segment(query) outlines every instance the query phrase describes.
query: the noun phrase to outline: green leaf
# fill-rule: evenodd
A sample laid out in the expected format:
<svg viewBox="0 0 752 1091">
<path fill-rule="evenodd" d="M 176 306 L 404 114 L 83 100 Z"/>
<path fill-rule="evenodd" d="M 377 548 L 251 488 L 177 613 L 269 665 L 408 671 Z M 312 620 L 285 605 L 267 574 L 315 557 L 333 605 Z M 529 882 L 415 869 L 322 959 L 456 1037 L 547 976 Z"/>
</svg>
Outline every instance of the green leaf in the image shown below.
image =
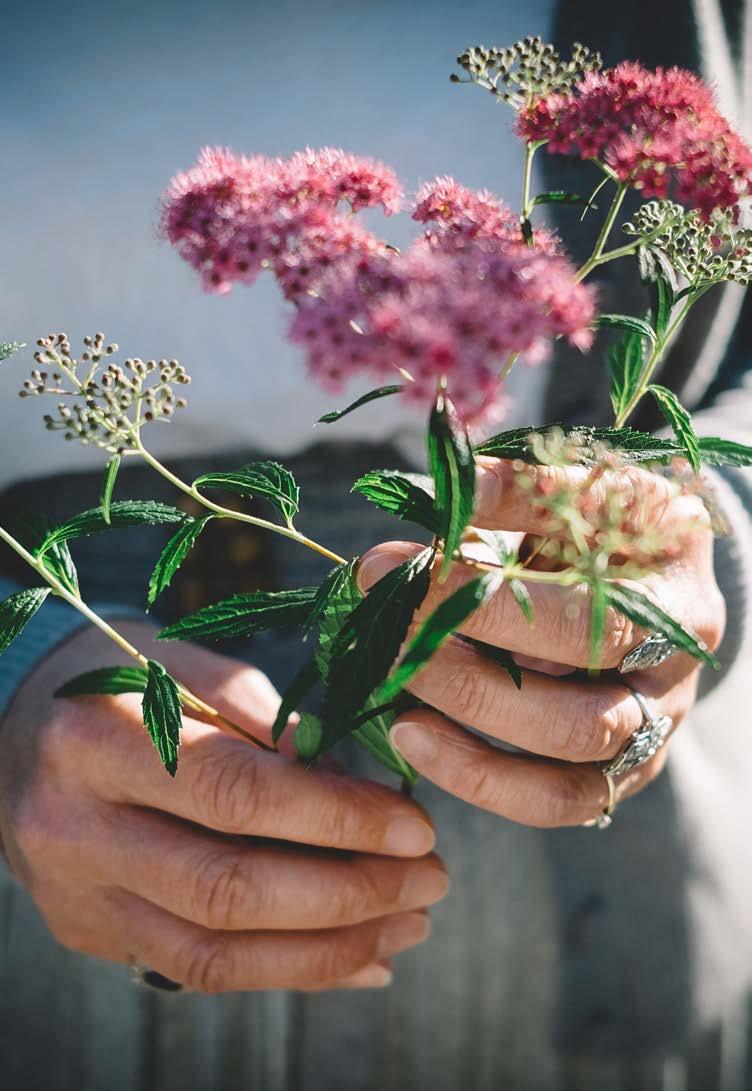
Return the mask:
<svg viewBox="0 0 752 1091">
<path fill-rule="evenodd" d="M 0 362 L 2 362 L 10 357 L 22 348 L 26 347 L 24 343 L 14 341 L 10 342 L 0 342 Z"/>
<path fill-rule="evenodd" d="M 509 590 L 518 606 L 529 624 L 532 624 L 533 614 L 533 606 L 531 597 L 527 588 L 523 581 L 518 579 L 511 579 L 507 585 Z"/>
<path fill-rule="evenodd" d="M 614 413 L 618 417 L 627 404 L 637 388 L 643 370 L 644 362 L 643 336 L 630 331 L 608 351 L 607 360 L 610 383 L 610 395 Z"/>
<path fill-rule="evenodd" d="M 144 693 L 148 679 L 148 672 L 145 668 L 134 666 L 118 666 L 101 668 L 80 674 L 63 684 L 53 695 L 57 698 L 90 695 L 116 695 L 128 693 Z"/>
<path fill-rule="evenodd" d="M 41 545 L 46 541 L 51 529 L 49 521 L 40 517 L 19 519 L 14 520 L 14 531 L 17 537 L 35 557 L 39 559 L 47 571 L 57 579 L 69 591 L 74 594 L 79 594 L 79 585 L 76 569 L 67 542 L 60 542 L 53 545 L 40 557 Z"/>
<path fill-rule="evenodd" d="M 155 745 L 165 769 L 172 777 L 176 773 L 182 721 L 181 701 L 176 683 L 161 663 L 148 659 L 148 672 L 142 705 L 144 723 Z"/>
<path fill-rule="evenodd" d="M 358 492 L 384 510 L 401 518 L 416 523 L 435 534 L 439 533 L 440 525 L 436 510 L 431 479 L 423 475 L 410 474 L 387 470 L 369 472 L 358 479 L 352 487 L 351 492 Z"/>
<path fill-rule="evenodd" d="M 297 710 L 297 706 L 316 684 L 320 678 L 319 670 L 316 661 L 312 659 L 304 665 L 296 675 L 283 693 L 280 705 L 272 729 L 272 741 L 277 744 L 285 729 L 292 713 Z"/>
<path fill-rule="evenodd" d="M 426 595 L 429 587 L 433 551 L 427 548 L 389 572 L 376 584 L 349 615 L 326 649 L 328 656 L 328 670 L 321 672 L 327 684 L 324 711 L 324 728 L 323 747 L 328 748 L 353 729 L 352 719 L 363 709 L 376 687 L 382 683 L 398 654 L 414 614 Z"/>
<path fill-rule="evenodd" d="M 109 459 L 106 467 L 101 506 L 103 517 L 106 523 L 110 526 L 110 513 L 114 488 L 121 462 L 121 455 L 115 454 Z"/>
<path fill-rule="evenodd" d="M 747 467 L 752 466 L 752 446 L 750 446 L 716 437 L 699 437 L 699 454 L 702 462 L 712 466 L 720 466 Z"/>
<path fill-rule="evenodd" d="M 591 601 L 589 639 L 589 671 L 593 673 L 598 671 L 600 665 L 602 641 L 605 624 L 608 600 L 604 590 L 604 581 L 596 580 L 590 585 Z"/>
<path fill-rule="evenodd" d="M 590 198 L 585 197 L 581 195 L 560 190 L 543 192 L 536 196 L 532 202 L 533 206 L 548 204 L 568 204 L 589 206 L 596 209 L 598 205 L 593 205 Z"/>
<path fill-rule="evenodd" d="M 475 453 L 535 464 L 539 461 L 535 453 L 535 446 L 531 438 L 536 436 L 549 437 L 555 432 L 559 432 L 571 443 L 573 464 L 590 466 L 596 464 L 599 458 L 597 447 L 603 443 L 617 451 L 624 462 L 631 463 L 655 462 L 664 464 L 683 452 L 683 448 L 674 441 L 658 438 L 650 434 L 628 428 L 618 429 L 612 427 L 598 428 L 580 426 L 571 428 L 556 424 L 537 428 L 532 426 L 514 429 L 489 438 L 475 447 Z"/>
<path fill-rule="evenodd" d="M 313 628 L 321 619 L 330 603 L 338 598 L 343 590 L 347 588 L 352 580 L 354 584 L 354 575 L 359 558 L 340 564 L 331 570 L 319 587 L 313 600 L 310 611 L 303 625 L 303 635 L 305 640 Z M 353 608 L 358 603 L 354 601 Z"/>
<path fill-rule="evenodd" d="M 664 334 L 667 328 L 675 302 L 675 293 L 672 285 L 663 272 L 656 273 L 655 287 L 654 322 L 656 333 L 660 337 Z"/>
<path fill-rule="evenodd" d="M 642 628 L 649 632 L 663 635 L 677 647 L 715 669 L 719 668 L 719 662 L 709 651 L 704 643 L 694 636 L 679 623 L 643 594 L 629 587 L 605 581 L 603 587 L 607 603 Z"/>
<path fill-rule="evenodd" d="M 428 449 L 430 466 L 435 485 L 435 509 L 439 522 L 439 535 L 444 541 L 444 556 L 439 579 L 445 578 L 451 564 L 454 552 L 459 546 L 464 532 L 472 517 L 474 506 L 475 480 L 475 464 L 473 452 L 465 429 L 459 419 L 451 402 L 444 394 L 440 394 L 430 417 L 428 436 Z"/>
<path fill-rule="evenodd" d="M 51 530 L 40 548 L 40 553 L 47 553 L 51 546 L 61 542 L 115 528 L 168 524 L 183 522 L 186 518 L 185 514 L 173 507 L 154 501 L 127 500 L 112 503 L 110 507 L 110 523 L 106 521 L 101 507 L 84 511 L 67 522 Z"/>
<path fill-rule="evenodd" d="M 50 591 L 49 587 L 22 590 L 13 594 L 0 603 L 0 655 L 4 652 L 22 631 L 46 599 Z"/>
<path fill-rule="evenodd" d="M 170 539 L 163 550 L 150 577 L 147 599 L 148 606 L 152 606 L 156 599 L 170 584 L 175 574 L 185 559 L 206 525 L 214 516 L 210 515 L 199 518 L 188 518 Z"/>
<path fill-rule="evenodd" d="M 669 389 L 663 386 L 652 384 L 647 388 L 654 396 L 664 417 L 672 427 L 678 442 L 682 445 L 683 451 L 696 474 L 700 469 L 699 442 L 694 429 L 691 417 L 687 410 L 683 407 L 674 393 Z"/>
<path fill-rule="evenodd" d="M 221 488 L 247 498 L 262 496 L 271 502 L 282 515 L 288 526 L 292 527 L 292 522 L 299 509 L 299 489 L 291 472 L 285 467 L 275 461 L 261 461 L 250 464 L 235 471 L 203 474 L 193 482 L 193 487 L 210 488 Z"/>
<path fill-rule="evenodd" d="M 440 604 L 423 623 L 415 636 L 410 642 L 398 665 L 378 692 L 378 700 L 389 701 L 397 695 L 429 660 L 442 644 L 478 607 L 482 605 L 496 592 L 503 582 L 502 572 L 491 572 L 470 580 Z"/>
<path fill-rule="evenodd" d="M 318 590 L 315 586 L 275 592 L 261 591 L 238 594 L 205 607 L 193 614 L 181 619 L 161 630 L 157 635 L 157 640 L 224 639 L 247 636 L 266 630 L 280 627 L 301 625 L 305 623 Z"/>
<path fill-rule="evenodd" d="M 518 690 L 522 689 L 522 671 L 514 659 L 512 652 L 463 635 L 463 641 L 472 645 L 483 657 L 504 668 L 507 672 Z"/>
<path fill-rule="evenodd" d="M 404 388 L 404 384 L 395 384 L 386 386 L 373 390 L 362 396 L 342 410 L 329 412 L 323 415 L 316 423 L 331 423 L 336 422 L 363 405 L 375 400 L 401 392 Z"/>
<path fill-rule="evenodd" d="M 323 728 L 320 718 L 310 713 L 302 712 L 295 734 L 295 744 L 298 755 L 302 761 L 309 763 L 315 760 L 320 751 L 323 734 Z"/>
<path fill-rule="evenodd" d="M 601 328 L 616 328 L 639 334 L 649 340 L 653 345 L 657 342 L 656 334 L 651 325 L 643 319 L 633 316 L 617 314 L 602 314 L 595 319 L 594 326 Z"/>
</svg>

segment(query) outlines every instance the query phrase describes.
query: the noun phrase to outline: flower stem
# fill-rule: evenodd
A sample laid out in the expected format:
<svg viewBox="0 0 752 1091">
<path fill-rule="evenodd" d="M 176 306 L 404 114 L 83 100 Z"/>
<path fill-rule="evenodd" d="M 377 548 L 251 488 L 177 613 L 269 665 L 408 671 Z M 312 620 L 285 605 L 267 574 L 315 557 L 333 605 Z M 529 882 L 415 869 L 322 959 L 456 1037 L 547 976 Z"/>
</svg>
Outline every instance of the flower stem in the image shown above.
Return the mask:
<svg viewBox="0 0 752 1091">
<path fill-rule="evenodd" d="M 35 557 L 17 540 L 4 527 L 0 526 L 0 540 L 4 541 L 9 547 L 43 578 L 56 594 L 72 606 L 142 667 L 148 667 L 148 659 L 118 631 L 94 611 L 77 595 L 68 590 L 49 570 L 39 558 Z M 234 723 L 212 706 L 198 697 L 182 684 L 177 682 L 178 689 L 182 702 L 192 708 L 203 713 L 216 722 L 238 734 L 261 749 L 271 751 L 275 749 Z"/>
<path fill-rule="evenodd" d="M 617 187 L 613 200 L 594 247 L 593 251 L 590 256 L 577 272 L 575 279 L 578 282 L 582 280 L 600 263 L 611 258 L 606 259 L 603 252 L 623 202 L 628 188 L 626 184 L 620 183 Z"/>
<path fill-rule="evenodd" d="M 292 528 L 282 526 L 273 522 L 225 507 L 215 503 L 202 495 L 196 487 L 185 482 L 156 459 L 141 443 L 139 438 L 137 442 L 137 451 L 151 467 L 178 489 L 221 518 L 229 518 L 265 529 L 293 540 L 338 564 L 346 563 L 346 559 Z"/>
</svg>

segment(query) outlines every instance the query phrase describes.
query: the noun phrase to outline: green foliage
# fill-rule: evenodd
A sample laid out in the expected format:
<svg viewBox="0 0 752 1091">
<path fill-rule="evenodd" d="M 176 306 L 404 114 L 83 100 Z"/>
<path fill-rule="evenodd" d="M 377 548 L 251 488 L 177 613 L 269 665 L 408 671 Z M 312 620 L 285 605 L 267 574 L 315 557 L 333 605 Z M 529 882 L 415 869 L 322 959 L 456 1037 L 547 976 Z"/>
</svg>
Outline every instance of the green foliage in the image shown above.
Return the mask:
<svg viewBox="0 0 752 1091">
<path fill-rule="evenodd" d="M 157 635 L 158 640 L 224 639 L 248 636 L 268 629 L 301 625 L 305 623 L 318 589 L 314 587 L 274 592 L 262 591 L 239 594 L 205 607 L 161 630 Z"/>
<path fill-rule="evenodd" d="M 170 584 L 175 574 L 185 559 L 206 525 L 213 518 L 212 514 L 199 518 L 187 518 L 165 546 L 150 577 L 147 598 L 148 606 L 153 605 L 156 599 Z"/>
<path fill-rule="evenodd" d="M 614 328 L 636 333 L 644 337 L 654 345 L 657 339 L 655 331 L 649 323 L 643 319 L 633 316 L 618 314 L 600 314 L 593 324 L 599 328 Z"/>
<path fill-rule="evenodd" d="M 665 463 L 683 452 L 683 448 L 674 441 L 657 438 L 648 433 L 626 428 L 618 429 L 611 427 L 597 428 L 581 426 L 569 427 L 555 424 L 536 428 L 532 426 L 514 429 L 489 438 L 475 447 L 475 453 L 534 464 L 540 462 L 535 450 L 534 437 L 538 436 L 547 439 L 558 433 L 567 441 L 567 453 L 573 464 L 591 466 L 597 463 L 603 452 L 603 444 L 615 450 L 625 463 Z"/>
<path fill-rule="evenodd" d="M 389 701 L 397 695 L 429 660 L 450 635 L 479 607 L 495 594 L 503 580 L 502 572 L 490 572 L 472 579 L 439 604 L 424 622 L 409 644 L 399 663 L 379 690 L 378 697 L 381 701 Z"/>
<path fill-rule="evenodd" d="M 119 666 L 101 668 L 86 672 L 76 676 L 65 683 L 53 695 L 58 698 L 88 695 L 117 695 L 129 693 L 144 693 L 147 685 L 148 677 L 147 669 L 136 666 Z"/>
<path fill-rule="evenodd" d="M 590 586 L 591 596 L 590 627 L 589 634 L 589 668 L 591 672 L 597 671 L 600 663 L 602 641 L 605 624 L 608 602 L 605 592 L 604 580 L 596 580 Z"/>
<path fill-rule="evenodd" d="M 630 587 L 605 581 L 602 585 L 606 602 L 636 624 L 649 632 L 663 635 L 678 649 L 682 650 L 715 669 L 719 667 L 718 661 L 708 650 L 705 644 L 643 594 Z"/>
<path fill-rule="evenodd" d="M 440 531 L 440 518 L 436 510 L 431 479 L 423 475 L 404 473 L 390 470 L 371 471 L 358 479 L 354 484 L 351 491 L 359 493 L 382 509 L 403 519 L 415 523 L 437 535 Z"/>
<path fill-rule="evenodd" d="M 16 536 L 33 555 L 40 560 L 46 570 L 63 585 L 65 589 L 76 595 L 80 594 L 77 572 L 67 542 L 58 542 L 49 547 L 44 554 L 40 555 L 41 547 L 48 537 L 51 530 L 50 524 L 45 518 L 25 518 L 16 520 L 13 528 Z"/>
<path fill-rule="evenodd" d="M 506 670 L 518 690 L 522 688 L 522 670 L 515 661 L 512 653 L 505 649 L 463 636 L 463 641 L 471 645 L 485 658 Z"/>
<path fill-rule="evenodd" d="M 347 592 L 350 587 L 355 585 L 355 573 L 359 559 L 359 558 L 340 564 L 333 568 L 316 591 L 309 613 L 303 625 L 304 638 L 306 638 L 315 625 L 320 621 L 330 603 L 337 601 L 340 595 Z"/>
<path fill-rule="evenodd" d="M 428 436 L 429 462 L 435 485 L 435 508 L 439 521 L 439 535 L 444 541 L 444 556 L 439 579 L 445 578 L 455 552 L 459 547 L 463 534 L 471 519 L 474 510 L 475 488 L 475 464 L 473 452 L 465 428 L 461 423 L 452 404 L 444 394 L 440 394 L 430 417 Z"/>
<path fill-rule="evenodd" d="M 532 202 L 533 206 L 549 204 L 568 204 L 589 206 L 593 208 L 597 208 L 597 206 L 591 204 L 590 198 L 581 195 L 560 190 L 548 191 L 540 194 L 535 197 Z"/>
<path fill-rule="evenodd" d="M 647 389 L 655 398 L 664 416 L 672 427 L 677 440 L 683 448 L 683 452 L 696 474 L 700 469 L 700 451 L 698 438 L 695 433 L 690 414 L 682 406 L 674 393 L 669 388 L 651 383 Z"/>
<path fill-rule="evenodd" d="M 699 437 L 699 455 L 702 462 L 711 466 L 728 466 L 741 468 L 752 466 L 752 446 L 742 444 L 716 437 Z"/>
<path fill-rule="evenodd" d="M 180 698 L 177 685 L 161 663 L 148 659 L 148 673 L 143 697 L 142 708 L 144 723 L 154 743 L 163 764 L 168 773 L 174 777 L 177 769 L 182 715 Z"/>
<path fill-rule="evenodd" d="M 0 655 L 4 652 L 22 631 L 43 603 L 50 592 L 49 587 L 22 590 L 13 594 L 0 603 Z"/>
<path fill-rule="evenodd" d="M 627 406 L 639 383 L 644 365 L 644 339 L 640 333 L 628 332 L 608 351 L 607 361 L 610 383 L 610 395 L 614 413 L 617 418 Z"/>
<path fill-rule="evenodd" d="M 528 589 L 522 580 L 514 578 L 508 581 L 507 586 L 515 601 L 529 624 L 532 624 L 533 618 L 533 604 Z"/>
<path fill-rule="evenodd" d="M 115 483 L 121 464 L 121 455 L 115 454 L 108 461 L 106 466 L 101 505 L 102 514 L 106 524 L 110 526 L 111 520 L 111 506 Z"/>
<path fill-rule="evenodd" d="M 298 755 L 304 762 L 309 763 L 315 760 L 321 749 L 323 730 L 321 719 L 312 713 L 302 712 L 295 734 L 295 744 Z"/>
<path fill-rule="evenodd" d="M 315 660 L 311 659 L 299 671 L 285 690 L 272 729 L 272 737 L 274 744 L 278 743 L 287 725 L 291 714 L 296 711 L 299 703 L 313 688 L 320 679 L 319 669 Z"/>
<path fill-rule="evenodd" d="M 292 527 L 293 520 L 299 509 L 299 489 L 291 472 L 279 463 L 272 461 L 260 461 L 246 466 L 236 471 L 211 473 L 200 476 L 193 483 L 194 488 L 221 488 L 246 498 L 263 497 L 272 503 L 281 514 L 288 526 Z"/>
<path fill-rule="evenodd" d="M 25 344 L 19 342 L 13 341 L 11 342 L 0 342 L 0 362 L 2 362 L 9 358 L 21 349 L 25 347 Z"/>
<path fill-rule="evenodd" d="M 316 423 L 334 423 L 363 405 L 375 400 L 401 392 L 404 388 L 403 384 L 394 384 L 375 389 L 360 397 L 352 403 L 342 410 L 329 412 L 323 415 Z"/>
<path fill-rule="evenodd" d="M 50 531 L 40 548 L 40 553 L 46 554 L 53 545 L 80 537 L 93 534 L 113 528 L 119 528 L 180 523 L 186 519 L 184 513 L 173 507 L 154 501 L 125 500 L 111 503 L 108 522 L 101 507 L 85 511 Z"/>
</svg>

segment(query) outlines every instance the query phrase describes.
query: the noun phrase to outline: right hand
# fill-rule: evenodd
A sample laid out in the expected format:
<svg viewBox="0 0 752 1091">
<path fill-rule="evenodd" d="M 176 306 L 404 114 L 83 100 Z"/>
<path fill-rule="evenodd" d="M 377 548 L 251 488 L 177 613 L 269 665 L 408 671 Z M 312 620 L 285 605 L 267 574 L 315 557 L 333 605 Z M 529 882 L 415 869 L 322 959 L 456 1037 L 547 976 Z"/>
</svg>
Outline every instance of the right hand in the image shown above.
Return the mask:
<svg viewBox="0 0 752 1091">
<path fill-rule="evenodd" d="M 448 886 L 443 864 L 431 853 L 435 835 L 428 817 L 417 804 L 378 784 L 305 768 L 288 757 L 262 752 L 200 720 L 185 717 L 177 778 L 166 775 L 143 726 L 138 696 L 52 699 L 55 688 L 76 673 L 122 660 L 114 646 L 94 630 L 84 631 L 53 652 L 23 685 L 6 716 L 0 735 L 0 837 L 13 872 L 27 887 L 56 939 L 68 948 L 122 963 L 137 961 L 188 987 L 203 992 L 283 988 L 310 989 L 387 985 L 390 956 L 425 939 L 430 924 L 423 908 L 442 898 Z M 279 698 L 263 674 L 243 664 L 196 647 L 152 645 L 153 629 L 140 623 L 118 626 L 141 650 L 163 662 L 207 701 L 257 736 L 268 740 Z"/>
</svg>

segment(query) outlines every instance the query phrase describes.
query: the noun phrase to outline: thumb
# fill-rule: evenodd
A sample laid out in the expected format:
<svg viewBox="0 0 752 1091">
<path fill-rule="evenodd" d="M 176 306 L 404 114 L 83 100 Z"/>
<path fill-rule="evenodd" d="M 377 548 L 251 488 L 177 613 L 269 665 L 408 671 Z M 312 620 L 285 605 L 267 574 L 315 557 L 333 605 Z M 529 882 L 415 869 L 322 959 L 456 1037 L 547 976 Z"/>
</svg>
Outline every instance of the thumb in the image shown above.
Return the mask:
<svg viewBox="0 0 752 1091">
<path fill-rule="evenodd" d="M 359 562 L 356 572 L 356 579 L 360 592 L 366 593 L 389 572 L 410 558 L 425 549 L 424 545 L 402 541 L 393 541 L 378 545 L 364 554 Z"/>
</svg>

